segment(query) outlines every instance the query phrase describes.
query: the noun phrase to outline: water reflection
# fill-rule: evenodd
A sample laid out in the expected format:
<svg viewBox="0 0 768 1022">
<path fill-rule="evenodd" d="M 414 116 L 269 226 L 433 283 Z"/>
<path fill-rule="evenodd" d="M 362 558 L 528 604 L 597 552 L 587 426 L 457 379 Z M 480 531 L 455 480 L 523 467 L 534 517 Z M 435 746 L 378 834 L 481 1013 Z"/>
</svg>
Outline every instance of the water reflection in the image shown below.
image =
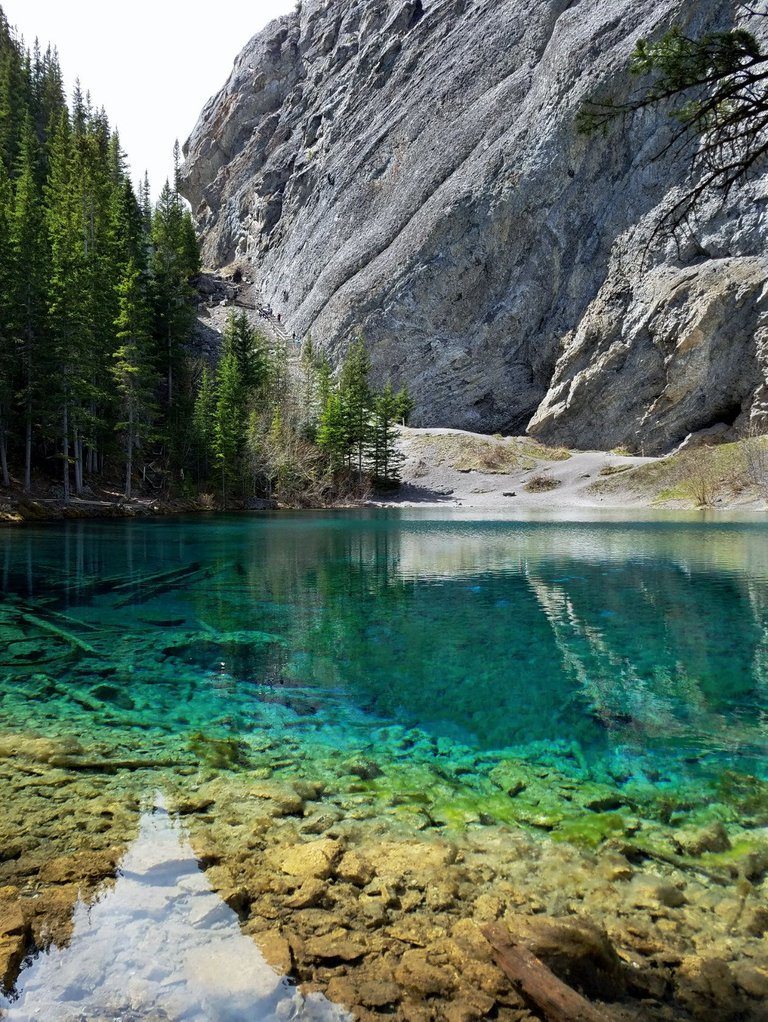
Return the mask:
<svg viewBox="0 0 768 1022">
<path fill-rule="evenodd" d="M 0 1018 L 5 1022 L 97 1022 L 108 1020 L 159 1022 L 344 1022 L 350 1016 L 316 993 L 305 998 L 267 964 L 254 943 L 240 932 L 236 914 L 213 892 L 178 827 L 161 807 L 142 816 L 139 834 L 122 861 L 116 882 L 92 904 L 77 901 L 72 938 L 67 948 L 54 947 L 36 957 L 22 972 L 13 1001 L 0 996 Z"/>
<path fill-rule="evenodd" d="M 517 522 L 363 513 L 232 517 L 161 522 L 75 523 L 67 527 L 0 534 L 0 569 L 5 598 L 0 610 L 0 728 L 38 727 L 44 691 L 46 711 L 76 721 L 77 729 L 134 728 L 145 742 L 162 726 L 169 736 L 184 735 L 184 752 L 198 757 L 202 736 L 237 740 L 260 730 L 288 726 L 295 735 L 335 727 L 334 743 L 349 734 L 351 714 L 362 730 L 393 720 L 492 751 L 533 742 L 577 741 L 590 759 L 624 746 L 666 745 L 665 753 L 712 753 L 720 765 L 763 773 L 768 699 L 768 534 L 765 522 Z"/>
</svg>

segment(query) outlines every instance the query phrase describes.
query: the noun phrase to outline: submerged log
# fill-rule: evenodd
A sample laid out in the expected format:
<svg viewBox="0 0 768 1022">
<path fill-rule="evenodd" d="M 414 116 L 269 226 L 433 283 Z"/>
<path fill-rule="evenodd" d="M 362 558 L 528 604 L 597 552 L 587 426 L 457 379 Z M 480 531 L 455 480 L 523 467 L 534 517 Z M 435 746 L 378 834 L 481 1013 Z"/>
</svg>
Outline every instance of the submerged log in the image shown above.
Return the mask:
<svg viewBox="0 0 768 1022">
<path fill-rule="evenodd" d="M 513 941 L 507 929 L 499 924 L 491 924 L 481 928 L 481 932 L 494 950 L 497 964 L 531 1004 L 542 1013 L 548 1022 L 607 1022 L 607 1018 L 582 996 L 562 981 L 534 954 Z"/>
<path fill-rule="evenodd" d="M 82 640 L 71 632 L 60 627 L 49 621 L 43 619 L 38 616 L 24 611 L 20 616 L 23 621 L 59 638 L 73 647 L 90 656 L 97 657 L 103 657 L 100 653 L 87 643 Z"/>
</svg>

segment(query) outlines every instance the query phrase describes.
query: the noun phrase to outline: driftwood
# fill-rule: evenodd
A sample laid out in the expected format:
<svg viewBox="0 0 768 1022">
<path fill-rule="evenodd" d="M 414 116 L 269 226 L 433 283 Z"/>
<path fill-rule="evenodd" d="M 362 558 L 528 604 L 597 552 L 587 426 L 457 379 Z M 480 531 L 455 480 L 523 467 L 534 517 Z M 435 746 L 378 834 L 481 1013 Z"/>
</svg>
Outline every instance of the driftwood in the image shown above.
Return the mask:
<svg viewBox="0 0 768 1022">
<path fill-rule="evenodd" d="M 630 855 L 634 853 L 661 863 L 674 866 L 681 870 L 686 870 L 700 874 L 720 886 L 725 886 L 732 882 L 733 877 L 706 867 L 685 857 L 674 854 L 654 850 L 640 844 L 628 843 L 623 846 L 624 852 Z"/>
<path fill-rule="evenodd" d="M 72 633 L 50 622 L 30 613 L 22 612 L 20 616 L 23 621 L 53 635 L 66 642 L 73 647 L 88 655 L 100 658 L 101 654 L 88 644 Z"/>
<path fill-rule="evenodd" d="M 491 924 L 481 928 L 481 932 L 494 950 L 497 964 L 535 1009 L 543 1014 L 548 1022 L 607 1022 L 607 1018 L 582 996 L 555 976 L 549 968 L 531 952 L 513 941 L 507 929 L 499 924 Z"/>
<path fill-rule="evenodd" d="M 131 594 L 113 603 L 113 609 L 120 609 L 131 605 L 144 603 L 155 597 L 179 586 L 182 581 L 186 583 L 190 582 L 193 578 L 199 581 L 210 578 L 220 572 L 220 568 L 206 568 L 196 561 L 189 566 L 169 572 L 164 572 L 141 578 L 113 587 L 114 592 L 124 591 L 129 588 L 133 590 Z"/>
</svg>

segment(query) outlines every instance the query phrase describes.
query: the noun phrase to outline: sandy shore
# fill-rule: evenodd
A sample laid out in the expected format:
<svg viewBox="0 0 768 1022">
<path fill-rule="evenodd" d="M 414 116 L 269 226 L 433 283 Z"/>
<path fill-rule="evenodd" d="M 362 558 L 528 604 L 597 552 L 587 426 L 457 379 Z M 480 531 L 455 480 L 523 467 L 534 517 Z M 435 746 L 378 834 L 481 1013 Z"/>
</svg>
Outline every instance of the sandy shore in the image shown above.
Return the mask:
<svg viewBox="0 0 768 1022">
<path fill-rule="evenodd" d="M 528 438 L 491 436 L 453 429 L 431 428 L 402 428 L 399 447 L 404 457 L 401 488 L 393 495 L 379 495 L 370 504 L 383 507 L 430 507 L 475 509 L 491 513 L 562 512 L 596 509 L 629 512 L 651 507 L 677 509 L 696 508 L 695 493 L 687 494 L 679 480 L 679 468 L 671 458 L 632 456 L 623 452 L 589 451 L 547 448 Z M 712 506 L 722 510 L 764 511 L 767 505 L 764 496 L 747 486 L 733 486 L 727 477 L 713 497 Z M 708 449 L 702 457 L 706 461 L 715 449 Z"/>
</svg>

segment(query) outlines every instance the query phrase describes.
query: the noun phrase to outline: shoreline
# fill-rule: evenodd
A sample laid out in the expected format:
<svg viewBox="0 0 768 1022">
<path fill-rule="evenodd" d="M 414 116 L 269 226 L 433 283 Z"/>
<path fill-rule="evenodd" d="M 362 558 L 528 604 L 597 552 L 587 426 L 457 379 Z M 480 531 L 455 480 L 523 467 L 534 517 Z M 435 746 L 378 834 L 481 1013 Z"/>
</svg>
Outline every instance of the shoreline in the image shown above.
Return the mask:
<svg viewBox="0 0 768 1022">
<path fill-rule="evenodd" d="M 286 507 L 268 499 L 248 499 L 224 510 L 209 497 L 161 499 L 148 496 L 126 497 L 108 486 L 87 497 L 73 497 L 68 504 L 41 487 L 29 496 L 16 488 L 0 490 L 0 526 L 83 519 L 165 517 L 188 514 L 243 513 L 262 511 L 333 511 L 371 508 L 475 511 L 502 517 L 546 513 L 566 517 L 588 513 L 697 512 L 768 514 L 768 478 L 748 478 L 749 459 L 743 448 L 750 440 L 715 447 L 685 446 L 663 457 L 638 457 L 622 451 L 586 451 L 547 447 L 527 437 L 492 436 L 448 428 L 430 427 L 420 428 L 400 427 L 399 450 L 402 458 L 401 485 L 397 491 L 376 493 L 354 504 L 347 501 L 315 507 Z M 762 453 L 768 469 L 768 446 Z"/>
</svg>

